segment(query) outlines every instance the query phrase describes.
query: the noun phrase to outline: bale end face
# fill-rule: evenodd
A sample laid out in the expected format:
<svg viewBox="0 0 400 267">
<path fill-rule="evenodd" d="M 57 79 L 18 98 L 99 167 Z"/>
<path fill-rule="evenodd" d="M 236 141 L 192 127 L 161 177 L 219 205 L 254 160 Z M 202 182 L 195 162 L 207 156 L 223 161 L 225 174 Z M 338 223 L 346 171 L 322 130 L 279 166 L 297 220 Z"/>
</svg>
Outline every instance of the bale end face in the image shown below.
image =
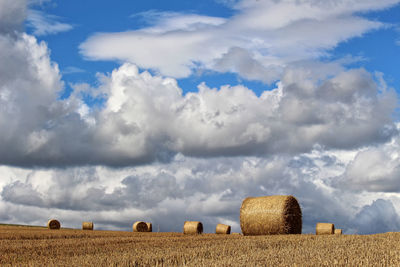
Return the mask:
<svg viewBox="0 0 400 267">
<path fill-rule="evenodd" d="M 183 233 L 186 234 L 202 234 L 203 230 L 203 226 L 201 222 L 197 221 L 185 221 L 183 229 Z"/>
<path fill-rule="evenodd" d="M 146 223 L 141 221 L 138 221 L 133 224 L 133 232 L 148 232 L 148 227 Z"/>
<path fill-rule="evenodd" d="M 152 223 L 145 223 L 147 224 L 148 232 L 152 232 Z"/>
<path fill-rule="evenodd" d="M 297 200 L 292 196 L 279 196 L 248 197 L 244 200 L 240 210 L 240 224 L 243 235 L 260 235 L 283 234 L 301 234 L 302 228 L 302 215 L 300 206 Z"/>
<path fill-rule="evenodd" d="M 231 226 L 223 224 L 217 224 L 216 229 L 216 234 L 230 234 L 231 232 Z"/>
<path fill-rule="evenodd" d="M 82 225 L 82 230 L 92 230 L 94 229 L 94 225 L 93 222 L 83 222 Z"/>
<path fill-rule="evenodd" d="M 342 229 L 335 229 L 334 232 L 335 235 L 342 235 Z"/>
<path fill-rule="evenodd" d="M 317 223 L 316 228 L 316 235 L 331 235 L 335 233 L 335 231 L 334 224 L 330 223 Z"/>
<path fill-rule="evenodd" d="M 61 227 L 61 225 L 59 221 L 55 219 L 52 219 L 48 221 L 47 224 L 47 228 L 50 229 L 60 229 Z"/>
</svg>

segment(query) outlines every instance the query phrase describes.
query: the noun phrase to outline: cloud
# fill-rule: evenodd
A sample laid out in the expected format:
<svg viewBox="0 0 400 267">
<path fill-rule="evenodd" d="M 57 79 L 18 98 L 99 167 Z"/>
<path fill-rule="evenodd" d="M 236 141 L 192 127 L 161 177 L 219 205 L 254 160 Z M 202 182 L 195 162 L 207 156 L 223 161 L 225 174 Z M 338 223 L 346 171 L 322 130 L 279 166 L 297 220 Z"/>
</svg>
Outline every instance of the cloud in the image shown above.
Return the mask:
<svg viewBox="0 0 400 267">
<path fill-rule="evenodd" d="M 137 220 L 152 221 L 154 226 L 162 231 L 180 231 L 184 220 L 202 220 L 207 232 L 213 232 L 216 223 L 225 222 L 233 225 L 233 231 L 240 231 L 239 220 L 240 205 L 245 197 L 279 194 L 291 194 L 296 196 L 300 203 L 303 213 L 303 233 L 314 232 L 315 224 L 322 220 L 332 221 L 348 233 L 368 233 L 395 230 L 398 215 L 388 196 L 371 194 L 362 196 L 333 188 L 329 186 L 329 179 L 339 173 L 343 173 L 349 161 L 358 152 L 335 151 L 329 152 L 316 150 L 311 153 L 292 157 L 272 157 L 266 158 L 246 157 L 207 159 L 194 158 L 177 155 L 169 164 L 156 164 L 127 168 L 87 167 L 56 169 L 30 170 L 6 167 L 0 168 L 0 175 L 3 181 L 8 180 L 0 188 L 0 210 L 7 211 L 8 216 L 2 221 L 11 222 L 44 224 L 48 218 L 56 216 L 66 226 L 77 228 L 83 217 L 94 221 L 97 229 L 130 229 L 133 222 Z M 372 223 L 375 227 L 367 227 Z"/>
<path fill-rule="evenodd" d="M 27 8 L 26 7 L 27 3 L 26 0 L 0 0 L 0 34 L 9 33 L 13 33 L 14 31 L 18 31 L 22 29 L 22 23 L 26 17 L 26 12 Z"/>
<path fill-rule="evenodd" d="M 358 233 L 363 234 L 373 234 L 377 233 L 398 231 L 400 227 L 400 218 L 398 214 L 395 210 L 393 205 L 391 201 L 380 199 L 376 199 L 371 205 L 367 205 L 362 208 L 355 218 L 354 223 L 357 228 Z"/>
<path fill-rule="evenodd" d="M 66 67 L 63 71 L 62 69 L 62 74 L 65 75 L 78 73 L 82 73 L 86 72 L 85 70 L 74 66 L 70 66 Z"/>
<path fill-rule="evenodd" d="M 398 0 L 372 1 L 312 1 L 257 1 L 243 0 L 233 5 L 238 12 L 229 19 L 173 13 L 158 13 L 154 24 L 137 30 L 114 33 L 97 33 L 87 39 L 80 47 L 81 52 L 86 58 L 94 60 L 116 60 L 132 62 L 142 68 L 155 70 L 164 75 L 180 78 L 189 76 L 198 68 L 220 71 L 229 71 L 237 73 L 244 78 L 259 80 L 270 83 L 280 78 L 281 69 L 296 61 L 317 59 L 328 55 L 328 51 L 339 43 L 384 26 L 384 24 L 364 18 L 357 14 L 389 7 L 399 2 Z M 248 68 L 258 70 L 253 72 Z"/>
<path fill-rule="evenodd" d="M 33 28 L 33 34 L 37 36 L 49 35 L 72 30 L 73 26 L 69 24 L 59 22 L 59 17 L 57 16 L 46 14 L 38 10 L 34 10 L 30 9 L 28 13 L 27 22 L 28 27 Z"/>
</svg>

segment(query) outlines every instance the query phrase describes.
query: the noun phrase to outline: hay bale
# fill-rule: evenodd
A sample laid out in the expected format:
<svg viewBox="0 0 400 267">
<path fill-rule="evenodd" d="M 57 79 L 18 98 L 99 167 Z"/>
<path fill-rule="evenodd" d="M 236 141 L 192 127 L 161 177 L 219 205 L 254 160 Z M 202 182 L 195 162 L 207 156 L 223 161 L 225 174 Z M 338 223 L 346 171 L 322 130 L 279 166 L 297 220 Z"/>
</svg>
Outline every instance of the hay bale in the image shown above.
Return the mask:
<svg viewBox="0 0 400 267">
<path fill-rule="evenodd" d="M 242 204 L 240 211 L 240 224 L 243 235 L 259 235 L 282 234 L 301 234 L 302 228 L 302 216 L 301 209 L 296 199 L 292 196 L 284 196 L 279 195 L 275 196 L 251 197 L 245 199 Z"/>
<path fill-rule="evenodd" d="M 82 225 L 82 230 L 92 230 L 94 229 L 94 225 L 93 222 L 83 222 Z"/>
<path fill-rule="evenodd" d="M 202 234 L 203 230 L 203 226 L 201 222 L 197 221 L 185 221 L 183 229 L 183 233 L 186 234 Z"/>
<path fill-rule="evenodd" d="M 316 228 L 316 235 L 330 235 L 334 234 L 335 231 L 334 224 L 330 223 L 317 223 Z"/>
<path fill-rule="evenodd" d="M 334 232 L 335 235 L 342 235 L 342 229 L 335 229 Z"/>
<path fill-rule="evenodd" d="M 133 232 L 148 232 L 148 228 L 147 223 L 140 221 L 138 221 L 133 224 Z"/>
<path fill-rule="evenodd" d="M 231 226 L 223 224 L 217 224 L 216 229 L 216 234 L 230 234 L 231 232 Z"/>
<path fill-rule="evenodd" d="M 152 232 L 152 223 L 146 223 L 148 228 L 148 231 L 146 232 Z"/>
<path fill-rule="evenodd" d="M 61 225 L 59 221 L 55 219 L 50 219 L 47 223 L 47 228 L 50 229 L 60 229 L 61 227 Z"/>
</svg>

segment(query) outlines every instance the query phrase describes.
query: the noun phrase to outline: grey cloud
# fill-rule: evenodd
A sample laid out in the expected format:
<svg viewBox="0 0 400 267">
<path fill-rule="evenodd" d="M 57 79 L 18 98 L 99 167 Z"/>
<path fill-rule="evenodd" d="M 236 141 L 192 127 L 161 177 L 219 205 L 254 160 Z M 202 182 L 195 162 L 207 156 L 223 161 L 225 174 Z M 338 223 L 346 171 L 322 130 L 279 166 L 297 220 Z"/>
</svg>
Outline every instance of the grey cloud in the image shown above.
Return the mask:
<svg viewBox="0 0 400 267">
<path fill-rule="evenodd" d="M 0 34 L 12 34 L 16 31 L 22 30 L 22 24 L 26 17 L 27 5 L 27 0 L 0 0 Z"/>
<path fill-rule="evenodd" d="M 354 223 L 358 234 L 371 234 L 387 232 L 392 231 L 398 231 L 400 227 L 400 218 L 395 209 L 391 201 L 381 199 L 377 199 L 370 205 L 364 206 L 361 210 L 355 217 Z"/>
</svg>

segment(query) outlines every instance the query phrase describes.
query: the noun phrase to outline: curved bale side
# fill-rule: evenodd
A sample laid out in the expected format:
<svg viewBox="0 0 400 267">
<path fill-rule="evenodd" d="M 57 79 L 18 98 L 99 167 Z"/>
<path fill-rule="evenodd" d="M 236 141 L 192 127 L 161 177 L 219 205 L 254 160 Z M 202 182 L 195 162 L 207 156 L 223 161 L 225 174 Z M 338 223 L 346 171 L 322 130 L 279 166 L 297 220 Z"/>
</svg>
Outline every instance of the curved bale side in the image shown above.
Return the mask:
<svg viewBox="0 0 400 267">
<path fill-rule="evenodd" d="M 183 233 L 186 234 L 202 234 L 203 232 L 203 226 L 201 222 L 197 221 L 185 221 L 183 228 Z"/>
<path fill-rule="evenodd" d="M 82 230 L 92 230 L 94 229 L 94 225 L 93 222 L 83 222 L 82 225 Z"/>
<path fill-rule="evenodd" d="M 152 223 L 146 223 L 147 225 L 148 231 L 146 232 L 152 232 Z"/>
<path fill-rule="evenodd" d="M 301 234 L 302 230 L 302 215 L 300 206 L 297 200 L 292 196 L 277 195 L 275 196 L 251 197 L 245 199 L 242 204 L 240 211 L 240 224 L 243 235 L 260 235 L 283 234 Z"/>
<path fill-rule="evenodd" d="M 47 223 L 47 228 L 50 229 L 60 229 L 61 227 L 61 225 L 59 221 L 55 219 L 50 219 Z"/>
<path fill-rule="evenodd" d="M 316 228 L 316 235 L 331 235 L 335 233 L 335 229 L 334 224 L 330 223 L 317 223 Z"/>
<path fill-rule="evenodd" d="M 342 229 L 335 229 L 334 232 L 335 235 L 342 235 Z"/>
<path fill-rule="evenodd" d="M 219 234 L 230 234 L 231 232 L 231 226 L 223 224 L 217 224 L 216 228 L 216 232 L 214 233 Z"/>
<path fill-rule="evenodd" d="M 133 232 L 148 232 L 148 228 L 147 223 L 146 223 L 142 221 L 138 221 L 133 224 Z"/>
</svg>

